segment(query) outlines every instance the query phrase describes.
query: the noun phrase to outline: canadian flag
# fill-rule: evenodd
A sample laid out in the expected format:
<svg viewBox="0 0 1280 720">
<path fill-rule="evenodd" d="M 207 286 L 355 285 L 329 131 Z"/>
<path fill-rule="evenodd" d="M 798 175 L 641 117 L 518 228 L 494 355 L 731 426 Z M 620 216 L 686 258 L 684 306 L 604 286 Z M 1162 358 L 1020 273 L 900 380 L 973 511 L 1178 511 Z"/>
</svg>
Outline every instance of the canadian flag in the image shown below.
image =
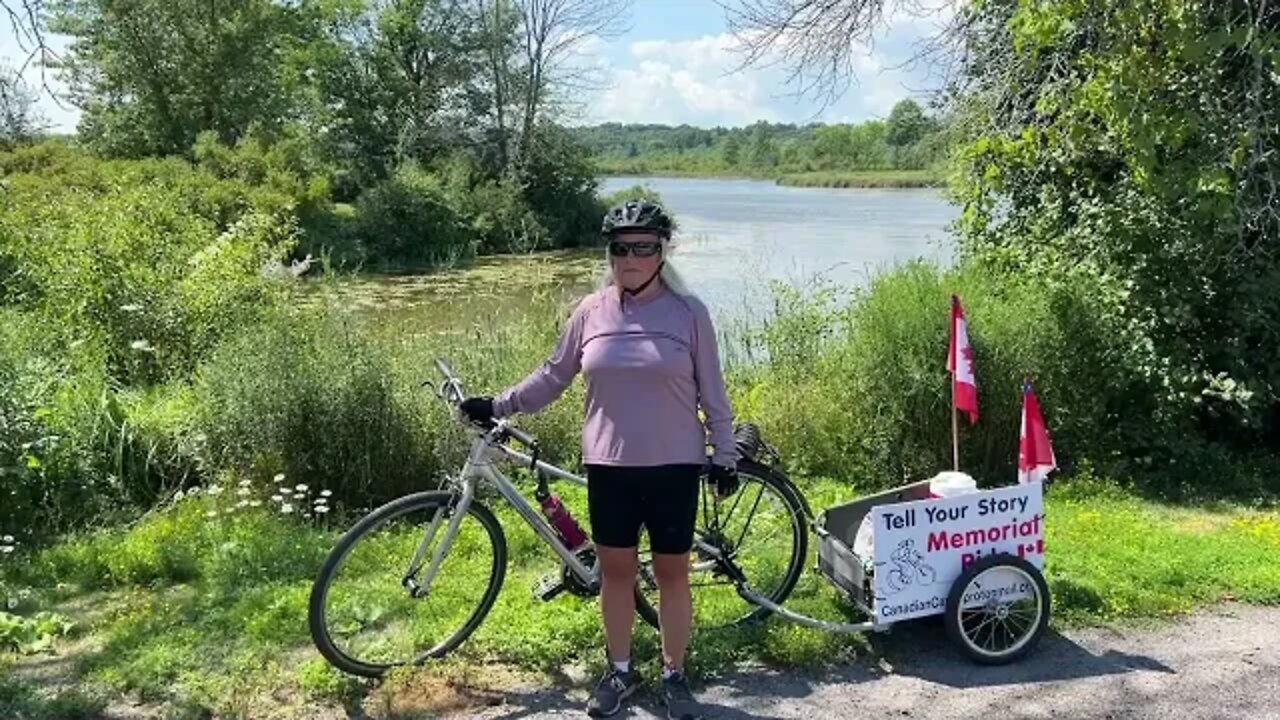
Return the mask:
<svg viewBox="0 0 1280 720">
<path fill-rule="evenodd" d="M 1048 433 L 1037 398 L 1029 381 L 1024 383 L 1024 400 L 1021 421 L 1018 467 L 1018 482 L 1024 484 L 1035 482 L 1042 482 L 1051 471 L 1057 468 L 1056 461 Z"/>
<path fill-rule="evenodd" d="M 952 303 L 951 324 L 947 366 L 953 377 L 953 402 L 956 409 L 967 413 L 971 425 L 978 421 L 978 404 L 976 379 L 974 370 L 973 353 L 968 337 L 966 319 L 959 298 L 953 294 Z"/>
</svg>

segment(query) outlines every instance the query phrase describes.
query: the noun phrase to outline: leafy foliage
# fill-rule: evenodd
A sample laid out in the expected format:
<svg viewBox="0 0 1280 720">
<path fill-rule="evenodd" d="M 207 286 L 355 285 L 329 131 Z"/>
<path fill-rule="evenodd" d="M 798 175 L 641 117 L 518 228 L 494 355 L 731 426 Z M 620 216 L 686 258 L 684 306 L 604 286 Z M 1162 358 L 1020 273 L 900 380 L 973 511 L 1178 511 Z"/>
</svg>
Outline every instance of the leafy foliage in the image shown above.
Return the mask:
<svg viewBox="0 0 1280 720">
<path fill-rule="evenodd" d="M 856 124 L 818 124 L 801 126 L 761 121 L 744 128 L 701 128 L 682 126 L 604 124 L 574 130 L 580 140 L 596 154 L 598 164 L 607 171 L 636 173 L 666 171 L 702 173 L 751 172 L 801 173 L 818 171 L 897 170 L 929 169 L 942 164 L 949 145 L 943 122 L 927 115 L 917 103 L 907 98 L 897 103 L 887 121 L 875 119 Z"/>
<path fill-rule="evenodd" d="M 965 207 L 960 227 L 966 257 L 1014 276 L 1034 276 L 1051 291 L 1087 274 L 1096 289 L 1092 301 L 1119 337 L 1119 359 L 1143 389 L 1125 396 L 1142 420 L 1124 425 L 1124 441 L 1133 453 L 1194 473 L 1206 467 L 1188 455 L 1188 438 L 1238 451 L 1280 447 L 1280 351 L 1275 320 L 1280 314 L 1280 216 L 1275 202 L 1279 104 L 1280 10 L 1243 2 L 1199 3 L 1176 0 L 1129 2 L 980 3 L 966 41 L 974 52 L 962 98 L 969 138 L 962 152 L 955 194 Z"/>
</svg>

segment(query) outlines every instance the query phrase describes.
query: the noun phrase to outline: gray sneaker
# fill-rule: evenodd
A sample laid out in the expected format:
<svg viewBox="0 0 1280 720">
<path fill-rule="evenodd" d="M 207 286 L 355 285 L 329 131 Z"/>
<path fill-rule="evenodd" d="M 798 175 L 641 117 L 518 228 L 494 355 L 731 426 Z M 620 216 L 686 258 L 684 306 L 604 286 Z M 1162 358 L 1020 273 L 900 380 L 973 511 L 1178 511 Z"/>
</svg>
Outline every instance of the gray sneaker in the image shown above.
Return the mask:
<svg viewBox="0 0 1280 720">
<path fill-rule="evenodd" d="M 595 689 L 593 695 L 588 704 L 587 713 L 592 717 L 607 717 L 616 713 L 621 709 L 623 701 L 637 691 L 640 686 L 640 676 L 634 667 L 625 673 L 618 670 L 610 664 Z"/>
<path fill-rule="evenodd" d="M 668 711 L 667 716 L 670 720 L 698 720 L 702 717 L 699 707 L 690 690 L 687 679 L 683 673 L 677 672 L 662 680 L 662 695 Z"/>
</svg>

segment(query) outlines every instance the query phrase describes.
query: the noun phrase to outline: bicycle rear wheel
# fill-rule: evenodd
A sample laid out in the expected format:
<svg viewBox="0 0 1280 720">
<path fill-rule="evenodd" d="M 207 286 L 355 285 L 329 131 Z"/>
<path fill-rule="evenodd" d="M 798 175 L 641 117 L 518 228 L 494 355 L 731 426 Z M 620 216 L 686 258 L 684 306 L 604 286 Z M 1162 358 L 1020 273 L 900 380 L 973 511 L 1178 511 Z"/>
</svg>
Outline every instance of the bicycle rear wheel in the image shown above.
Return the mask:
<svg viewBox="0 0 1280 720">
<path fill-rule="evenodd" d="M 395 666 L 420 663 L 450 653 L 471 635 L 489 612 L 503 583 L 507 559 L 506 537 L 493 513 L 475 501 L 470 504 L 444 554 L 439 570 L 421 598 L 405 585 L 405 577 L 417 553 L 421 553 L 421 580 L 455 513 L 458 494 L 436 491 L 413 494 L 393 501 L 367 514 L 339 539 L 317 576 L 310 599 L 309 626 L 316 648 L 334 666 L 351 674 L 377 678 Z"/>
<path fill-rule="evenodd" d="M 772 468 L 750 460 L 743 460 L 737 465 L 741 488 L 732 496 L 719 502 L 717 528 L 711 527 L 717 514 L 712 492 L 704 486 L 701 492 L 695 537 L 727 554 L 741 570 L 753 588 L 780 605 L 794 588 L 803 570 L 808 551 L 808 510 L 801 495 L 788 478 Z M 764 619 L 771 612 L 742 599 L 733 580 L 724 574 L 720 562 L 699 552 L 696 546 L 690 557 L 690 583 L 693 597 L 694 627 L 706 628 L 743 624 Z M 637 595 L 637 612 L 644 621 L 655 628 L 659 627 L 658 605 L 659 593 L 646 537 L 641 543 Z"/>
</svg>

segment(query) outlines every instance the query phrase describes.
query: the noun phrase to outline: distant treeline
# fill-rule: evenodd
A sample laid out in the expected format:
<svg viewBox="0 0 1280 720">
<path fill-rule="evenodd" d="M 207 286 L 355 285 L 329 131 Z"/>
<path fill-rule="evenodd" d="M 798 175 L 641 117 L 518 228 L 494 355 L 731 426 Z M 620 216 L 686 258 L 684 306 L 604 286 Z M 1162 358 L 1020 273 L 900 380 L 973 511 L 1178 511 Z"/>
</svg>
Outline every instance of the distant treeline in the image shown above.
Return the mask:
<svg viewBox="0 0 1280 720">
<path fill-rule="evenodd" d="M 574 129 L 577 139 L 593 152 L 600 170 L 607 173 L 780 174 L 843 171 L 931 170 L 941 162 L 947 149 L 946 122 L 929 115 L 912 99 L 897 102 L 887 120 L 871 120 L 856 124 L 795 124 L 760 122 L 742 128 L 702 128 L 686 125 L 628 124 L 610 123 Z"/>
</svg>

